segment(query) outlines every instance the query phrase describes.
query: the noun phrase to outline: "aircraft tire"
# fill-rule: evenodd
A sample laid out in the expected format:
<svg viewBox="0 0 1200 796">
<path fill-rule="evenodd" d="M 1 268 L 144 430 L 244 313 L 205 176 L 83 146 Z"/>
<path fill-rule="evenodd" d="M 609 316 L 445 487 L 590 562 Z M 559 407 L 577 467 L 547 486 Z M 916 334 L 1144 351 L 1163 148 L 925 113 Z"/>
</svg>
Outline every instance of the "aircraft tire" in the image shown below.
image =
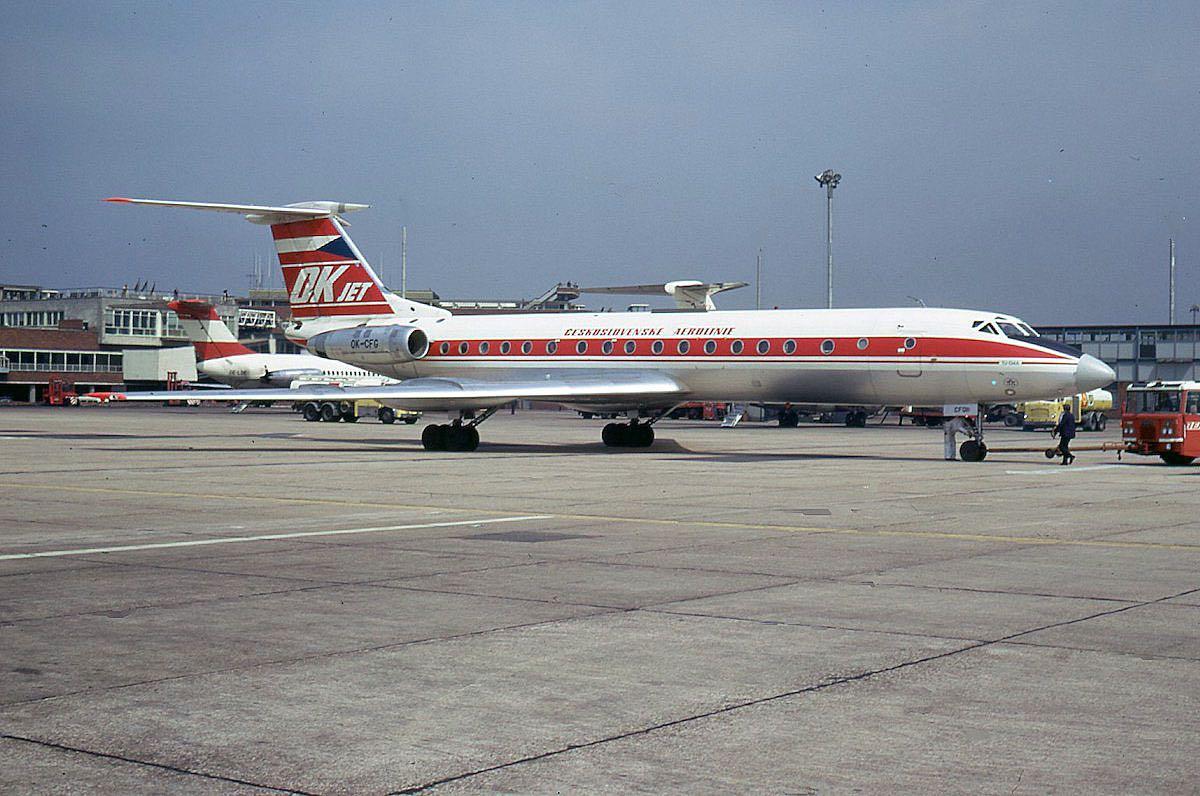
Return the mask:
<svg viewBox="0 0 1200 796">
<path fill-rule="evenodd" d="M 389 425 L 394 424 L 396 420 L 395 411 L 390 407 L 383 406 L 379 408 L 377 412 L 377 416 L 381 423 Z"/>
<path fill-rule="evenodd" d="M 446 432 L 447 426 L 435 424 L 430 424 L 423 430 L 421 439 L 424 449 L 428 451 L 435 451 L 446 450 L 446 445 L 447 437 Z"/>
<path fill-rule="evenodd" d="M 987 452 L 987 448 L 985 444 L 969 439 L 962 443 L 959 451 L 960 457 L 963 461 L 972 462 L 981 462 L 986 458 Z"/>
<path fill-rule="evenodd" d="M 302 410 L 302 415 L 307 422 L 318 422 L 321 418 L 321 414 L 320 407 L 314 402 L 304 403 Z"/>
<path fill-rule="evenodd" d="M 477 449 L 479 442 L 479 436 L 477 431 L 473 426 L 453 425 L 443 427 L 444 441 L 445 439 L 444 449 L 449 451 L 462 452 L 469 452 Z"/>
<path fill-rule="evenodd" d="M 649 447 L 653 444 L 655 436 L 654 431 L 652 426 L 644 424 L 635 425 L 630 427 L 627 436 L 631 438 L 631 445 L 635 447 Z"/>
<path fill-rule="evenodd" d="M 1159 455 L 1163 462 L 1170 466 L 1186 466 L 1191 464 L 1195 459 L 1195 457 L 1187 456 L 1173 452 L 1166 452 Z"/>
<path fill-rule="evenodd" d="M 340 417 L 340 411 L 337 405 L 331 402 L 327 402 L 320 405 L 320 417 L 323 422 L 336 422 Z"/>
<path fill-rule="evenodd" d="M 623 425 L 615 423 L 609 423 L 604 426 L 602 433 L 602 439 L 605 445 L 609 447 L 624 447 L 626 436 Z"/>
</svg>

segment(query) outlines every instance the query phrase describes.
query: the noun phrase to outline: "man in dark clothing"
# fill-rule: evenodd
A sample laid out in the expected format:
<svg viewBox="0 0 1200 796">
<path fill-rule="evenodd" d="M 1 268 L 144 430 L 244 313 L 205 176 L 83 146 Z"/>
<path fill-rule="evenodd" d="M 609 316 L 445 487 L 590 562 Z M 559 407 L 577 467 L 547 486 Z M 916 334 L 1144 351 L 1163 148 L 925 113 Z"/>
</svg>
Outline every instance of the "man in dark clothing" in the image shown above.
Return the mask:
<svg viewBox="0 0 1200 796">
<path fill-rule="evenodd" d="M 1062 415 L 1054 430 L 1060 440 L 1058 448 L 1062 456 L 1062 465 L 1070 465 L 1076 457 L 1070 453 L 1069 446 L 1076 433 L 1076 421 L 1069 404 L 1064 406 Z"/>
</svg>

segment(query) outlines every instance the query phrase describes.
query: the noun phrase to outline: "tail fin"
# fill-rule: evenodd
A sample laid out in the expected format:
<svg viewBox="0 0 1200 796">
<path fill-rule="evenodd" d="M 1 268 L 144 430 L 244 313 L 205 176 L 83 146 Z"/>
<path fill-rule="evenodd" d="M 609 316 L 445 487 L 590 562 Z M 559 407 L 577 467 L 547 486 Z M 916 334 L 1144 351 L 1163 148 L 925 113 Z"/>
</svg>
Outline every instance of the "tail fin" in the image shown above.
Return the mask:
<svg viewBox="0 0 1200 796">
<path fill-rule="evenodd" d="M 394 311 L 386 296 L 384 288 L 378 277 L 346 234 L 342 225 L 334 216 L 272 224 L 271 228 L 289 298 L 293 317 L 392 315 Z"/>
<path fill-rule="evenodd" d="M 224 322 L 220 318 L 214 306 L 205 302 L 186 300 L 176 300 L 168 303 L 168 307 L 178 315 L 182 327 L 196 351 L 197 360 L 201 362 L 217 358 L 255 353 L 240 343 Z"/>
<path fill-rule="evenodd" d="M 320 201 L 281 206 L 264 206 L 189 202 L 111 197 L 108 202 L 178 207 L 240 214 L 253 223 L 270 225 L 290 299 L 293 317 L 301 319 L 334 316 L 366 317 L 399 314 L 422 316 L 450 316 L 448 311 L 411 301 L 387 292 L 381 281 L 346 233 L 340 215 L 365 208 L 369 205 Z"/>
</svg>

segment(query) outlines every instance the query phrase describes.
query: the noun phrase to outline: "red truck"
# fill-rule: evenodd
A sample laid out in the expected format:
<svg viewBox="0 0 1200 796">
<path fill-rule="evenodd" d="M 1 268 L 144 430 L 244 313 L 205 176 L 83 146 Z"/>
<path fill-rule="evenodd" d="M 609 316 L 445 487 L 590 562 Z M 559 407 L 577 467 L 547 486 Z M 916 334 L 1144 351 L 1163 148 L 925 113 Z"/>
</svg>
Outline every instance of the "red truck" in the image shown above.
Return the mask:
<svg viewBox="0 0 1200 796">
<path fill-rule="evenodd" d="M 1200 381 L 1157 381 L 1127 388 L 1122 420 L 1122 437 L 1126 452 L 1139 455 L 1157 455 L 1168 465 L 1188 465 L 1200 456 Z"/>
</svg>

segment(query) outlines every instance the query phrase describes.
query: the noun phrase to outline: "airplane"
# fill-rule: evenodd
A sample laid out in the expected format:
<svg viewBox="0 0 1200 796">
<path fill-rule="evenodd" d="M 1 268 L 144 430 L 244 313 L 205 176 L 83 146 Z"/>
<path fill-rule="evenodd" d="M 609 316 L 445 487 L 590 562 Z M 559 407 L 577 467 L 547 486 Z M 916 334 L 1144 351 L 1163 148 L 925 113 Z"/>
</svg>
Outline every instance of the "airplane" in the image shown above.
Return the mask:
<svg viewBox="0 0 1200 796">
<path fill-rule="evenodd" d="M 261 390 L 271 387 L 290 387 L 294 382 L 331 384 L 339 386 L 378 386 L 398 383 L 396 380 L 356 366 L 310 354 L 262 353 L 253 351 L 241 343 L 221 318 L 212 304 L 202 301 L 176 299 L 166 305 L 177 314 L 184 332 L 192 343 L 195 351 L 197 372 L 221 384 L 236 388 Z M 338 401 L 325 401 L 324 403 L 310 402 L 304 406 L 303 413 L 306 421 L 348 419 L 350 415 L 342 411 Z"/>
<path fill-rule="evenodd" d="M 471 451 L 479 447 L 478 427 L 502 406 L 518 399 L 546 401 L 585 411 L 631 413 L 630 422 L 606 424 L 601 437 L 609 447 L 649 447 L 654 441 L 653 425 L 679 403 L 708 400 L 780 403 L 787 401 L 863 406 L 955 403 L 989 405 L 1085 391 L 1114 382 L 1116 373 L 1100 360 L 1040 336 L 1019 318 L 989 311 L 911 307 L 900 308 L 608 313 L 534 313 L 463 317 L 389 293 L 346 232 L 343 216 L 369 205 L 321 201 L 278 206 L 224 204 L 112 197 L 109 202 L 185 208 L 239 214 L 252 223 L 270 226 L 294 315 L 284 334 L 316 355 L 338 359 L 402 381 L 376 387 L 308 387 L 195 395 L 212 401 L 361 399 L 392 400 L 408 408 L 458 413 L 452 423 L 427 425 L 421 436 L 425 450 Z M 987 454 L 986 444 L 972 442 L 965 458 L 980 462 Z M 162 401 L 165 393 L 126 393 L 126 400 Z"/>
</svg>

